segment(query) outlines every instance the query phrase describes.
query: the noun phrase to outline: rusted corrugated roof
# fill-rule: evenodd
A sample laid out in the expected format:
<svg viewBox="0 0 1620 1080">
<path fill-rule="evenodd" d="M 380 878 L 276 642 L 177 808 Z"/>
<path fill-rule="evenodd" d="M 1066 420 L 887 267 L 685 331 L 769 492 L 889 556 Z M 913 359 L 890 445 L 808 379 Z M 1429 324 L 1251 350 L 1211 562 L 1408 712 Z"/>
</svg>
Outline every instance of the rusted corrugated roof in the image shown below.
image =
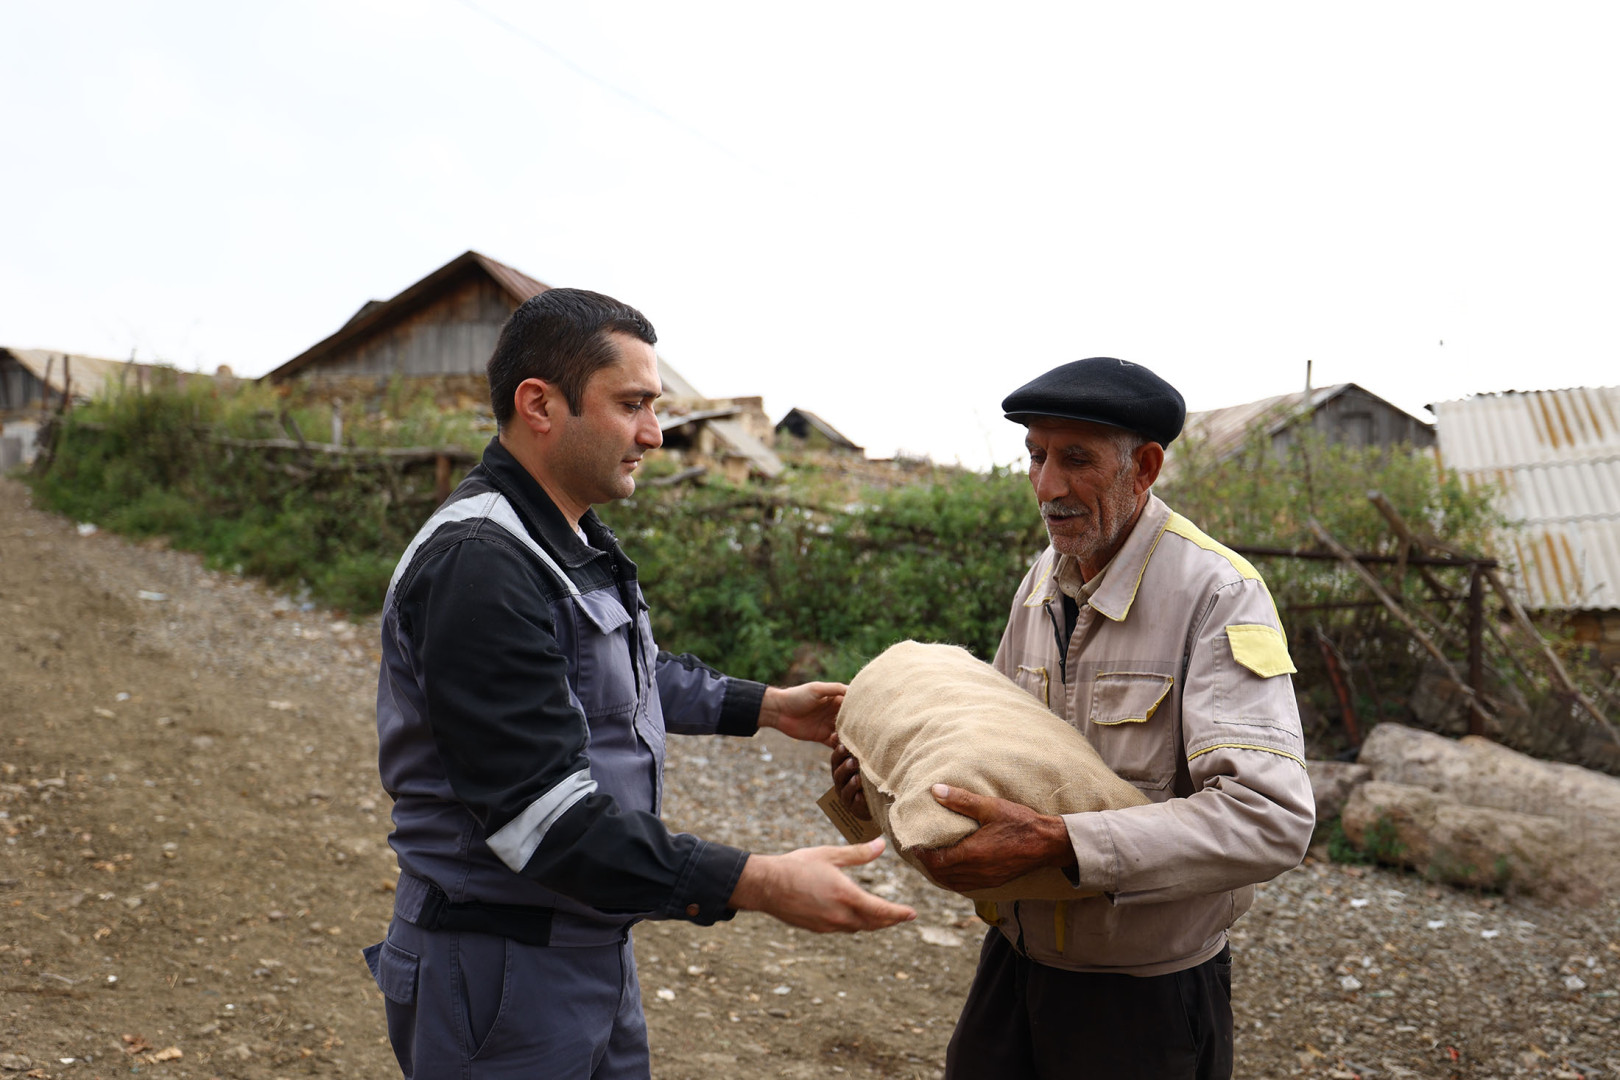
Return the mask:
<svg viewBox="0 0 1620 1080">
<path fill-rule="evenodd" d="M 1620 386 L 1482 395 L 1435 404 L 1442 466 L 1471 481 L 1491 483 L 1503 489 L 1502 511 L 1515 523 L 1510 542 L 1518 563 L 1518 582 L 1530 607 L 1547 609 L 1582 610 L 1620 608 Z"/>
</svg>

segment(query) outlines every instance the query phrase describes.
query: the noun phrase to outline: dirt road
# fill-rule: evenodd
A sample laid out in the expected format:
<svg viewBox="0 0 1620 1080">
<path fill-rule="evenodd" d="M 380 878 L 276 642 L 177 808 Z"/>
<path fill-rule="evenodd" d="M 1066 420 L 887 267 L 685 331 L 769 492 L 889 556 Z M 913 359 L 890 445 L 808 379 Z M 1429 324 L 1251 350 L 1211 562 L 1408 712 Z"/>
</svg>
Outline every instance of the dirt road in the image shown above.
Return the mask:
<svg viewBox="0 0 1620 1080">
<path fill-rule="evenodd" d="M 308 609 L 179 553 L 133 544 L 32 509 L 20 483 L 0 481 L 0 1076 L 88 1078 L 133 1074 L 180 1078 L 398 1075 L 384 1037 L 381 1003 L 358 952 L 383 934 L 393 896 L 386 803 L 374 767 L 375 624 Z M 1619 907 L 1573 912 L 1432 889 L 1410 877 L 1312 862 L 1267 887 L 1236 935 L 1239 1077 L 1599 1075 L 1620 1075 Z M 810 936 L 754 915 L 708 930 L 677 924 L 638 927 L 637 950 L 658 1078 L 936 1077 L 983 931 L 965 900 L 929 888 L 889 855 L 861 875 L 868 887 L 919 907 L 917 925 L 859 938 Z M 668 817 L 674 825 L 759 851 L 838 841 L 812 803 L 827 784 L 821 752 L 767 738 L 672 740 Z"/>
</svg>

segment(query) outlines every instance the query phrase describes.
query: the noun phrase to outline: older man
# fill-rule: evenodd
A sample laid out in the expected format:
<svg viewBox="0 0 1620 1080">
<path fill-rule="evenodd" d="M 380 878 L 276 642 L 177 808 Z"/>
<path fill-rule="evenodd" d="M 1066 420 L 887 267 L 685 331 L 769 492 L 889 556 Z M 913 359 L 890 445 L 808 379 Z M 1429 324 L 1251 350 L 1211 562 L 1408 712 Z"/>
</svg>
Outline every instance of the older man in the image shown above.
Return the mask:
<svg viewBox="0 0 1620 1080">
<path fill-rule="evenodd" d="M 1148 805 L 1064 817 L 1046 816 L 1014 803 L 936 785 L 939 802 L 980 822 L 981 828 L 953 847 L 921 854 L 936 879 L 960 892 L 996 886 L 1040 867 L 1062 868 L 1085 899 L 980 905 L 980 915 L 993 925 L 948 1053 L 949 1080 L 1079 1077 L 1156 1080 L 1230 1077 L 1233 1057 L 1228 928 L 1251 904 L 1254 886 L 1299 863 L 1312 833 L 1314 813 L 1285 637 L 1269 591 L 1249 562 L 1214 541 L 1150 492 L 1184 419 L 1184 403 L 1175 389 L 1141 365 L 1094 357 L 1055 368 L 1014 392 L 1002 402 L 1007 418 L 1026 426 L 1031 482 L 1051 543 L 1021 582 L 994 666 L 1086 735 L 1108 765 L 1150 797 Z M 854 763 L 835 755 L 835 777 L 849 802 Z"/>
<path fill-rule="evenodd" d="M 784 690 L 720 675 L 689 657 L 672 657 L 655 646 L 634 566 L 590 507 L 633 493 L 638 462 L 662 441 L 652 404 L 661 392 L 652 326 L 634 309 L 598 293 L 556 288 L 527 301 L 507 322 L 488 367 L 498 432 L 478 465 L 418 533 L 401 558 L 385 598 L 378 714 L 380 775 L 394 801 L 392 837 L 401 871 L 388 938 L 365 953 L 385 1001 L 390 1039 L 407 1078 L 645 1080 L 651 1070 L 629 928 L 643 917 L 681 919 L 706 925 L 751 908 L 813 931 L 874 929 L 914 917 L 911 909 L 865 894 L 839 869 L 876 858 L 880 844 L 757 855 L 666 829 L 659 816 L 666 731 L 747 735 L 767 725 L 799 739 L 830 741 L 844 686 L 823 682 Z"/>
</svg>

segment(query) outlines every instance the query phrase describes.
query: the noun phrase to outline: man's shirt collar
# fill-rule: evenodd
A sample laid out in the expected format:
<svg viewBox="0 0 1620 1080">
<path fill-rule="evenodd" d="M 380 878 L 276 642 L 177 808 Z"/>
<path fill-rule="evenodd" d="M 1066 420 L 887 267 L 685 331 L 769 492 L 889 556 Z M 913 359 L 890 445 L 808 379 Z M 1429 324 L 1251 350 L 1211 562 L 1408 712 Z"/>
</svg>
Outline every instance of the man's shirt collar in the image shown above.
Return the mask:
<svg viewBox="0 0 1620 1080">
<path fill-rule="evenodd" d="M 1113 621 L 1122 623 L 1129 613 L 1149 559 L 1170 518 L 1171 511 L 1163 501 L 1152 493 L 1123 544 L 1103 570 L 1092 580 L 1096 583 L 1088 598 L 1075 596 Z M 1066 584 L 1072 586 L 1080 581 L 1078 566 L 1070 556 L 1060 555 L 1052 575 L 1054 590 Z"/>
<path fill-rule="evenodd" d="M 484 450 L 482 462 L 492 482 L 510 502 L 532 535 L 569 568 L 578 568 L 616 549 L 616 536 L 599 518 L 594 509 L 588 510 L 579 523 L 586 536 L 584 542 L 538 482 L 495 436 Z M 621 553 L 619 557 L 633 576 L 635 566 Z"/>
</svg>

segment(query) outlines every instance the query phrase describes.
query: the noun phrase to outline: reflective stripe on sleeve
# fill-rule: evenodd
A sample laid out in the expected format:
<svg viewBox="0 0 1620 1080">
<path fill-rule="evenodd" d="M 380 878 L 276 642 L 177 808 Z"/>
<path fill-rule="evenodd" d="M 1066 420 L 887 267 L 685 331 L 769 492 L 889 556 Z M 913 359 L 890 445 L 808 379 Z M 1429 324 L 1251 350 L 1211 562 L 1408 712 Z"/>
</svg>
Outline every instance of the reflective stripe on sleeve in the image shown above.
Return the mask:
<svg viewBox="0 0 1620 1080">
<path fill-rule="evenodd" d="M 597 784 L 591 777 L 587 768 L 565 778 L 526 808 L 522 813 L 487 839 L 486 844 L 513 872 L 521 872 L 554 823 L 574 804 L 597 790 Z"/>
</svg>

